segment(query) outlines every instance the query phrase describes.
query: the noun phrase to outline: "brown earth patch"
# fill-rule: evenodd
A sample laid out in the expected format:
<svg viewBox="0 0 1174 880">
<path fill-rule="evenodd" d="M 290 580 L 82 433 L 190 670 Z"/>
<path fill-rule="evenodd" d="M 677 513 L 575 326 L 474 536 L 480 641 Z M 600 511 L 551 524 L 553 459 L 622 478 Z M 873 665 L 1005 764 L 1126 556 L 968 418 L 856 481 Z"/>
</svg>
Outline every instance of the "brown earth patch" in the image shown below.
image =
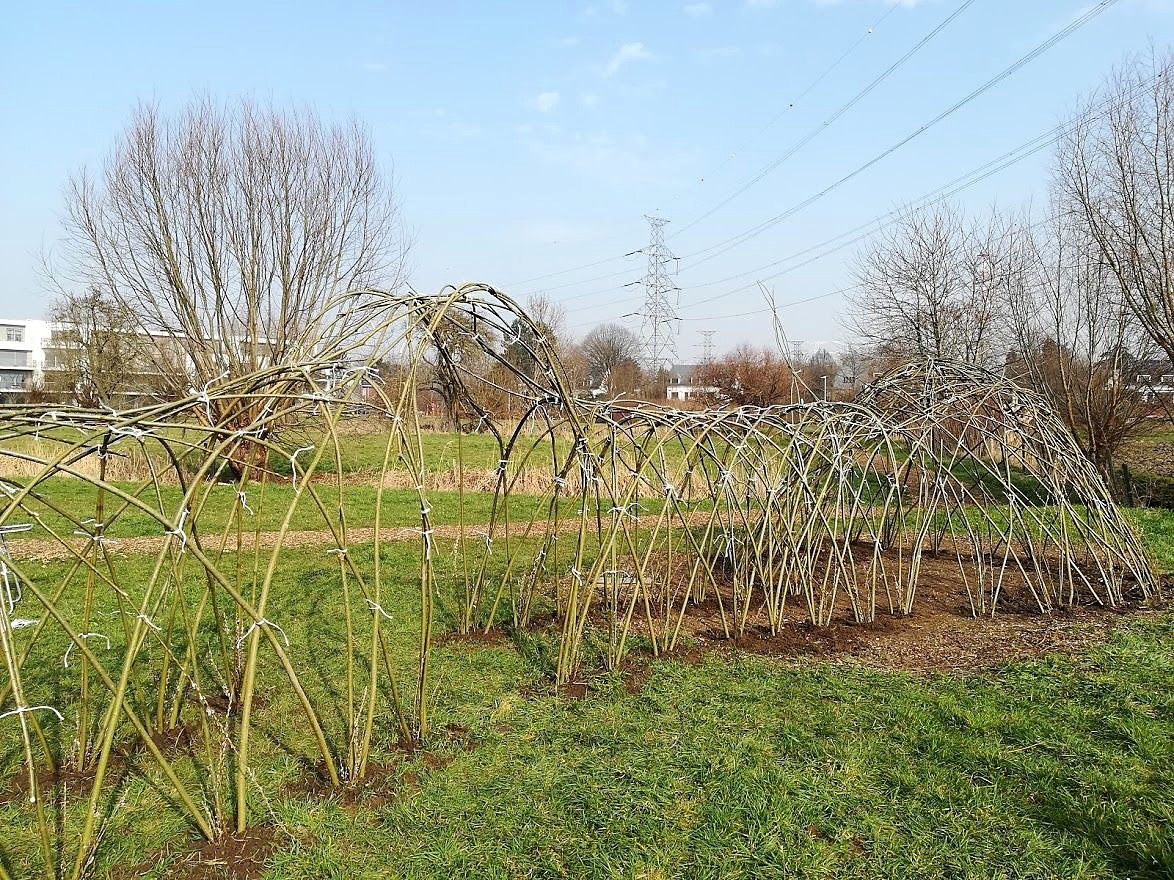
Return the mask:
<svg viewBox="0 0 1174 880">
<path fill-rule="evenodd" d="M 501 629 L 494 627 L 487 632 L 479 629 L 464 633 L 454 631 L 442 634 L 434 639 L 434 644 L 450 646 L 457 645 L 475 647 L 479 646 L 488 647 L 496 647 L 509 643 L 509 638 Z"/>
<path fill-rule="evenodd" d="M 845 597 L 840 600 L 828 626 L 813 626 L 804 607 L 790 599 L 780 624 L 772 634 L 764 608 L 752 609 L 743 632 L 727 635 L 712 588 L 705 601 L 690 607 L 684 617 L 681 640 L 670 655 L 690 662 L 712 653 L 728 655 L 741 652 L 786 658 L 850 658 L 881 667 L 907 670 L 960 671 L 990 667 L 1015 659 L 1083 651 L 1105 640 L 1124 620 L 1162 613 L 1163 606 L 1132 601 L 1114 608 L 1092 604 L 1062 607 L 1043 614 L 1020 576 L 1008 574 L 995 615 L 973 616 L 955 558 L 944 555 L 924 557 L 911 615 L 879 609 L 874 620 L 857 622 Z M 722 604 L 732 631 L 732 594 L 723 590 Z"/>
<path fill-rule="evenodd" d="M 209 709 L 218 714 L 236 718 L 242 712 L 240 700 L 223 693 L 217 693 L 204 698 L 203 703 Z M 252 698 L 251 710 L 254 714 L 267 708 L 271 702 L 268 695 L 260 691 L 255 691 Z"/>
<path fill-rule="evenodd" d="M 284 790 L 291 795 L 319 800 L 335 800 L 348 812 L 354 813 L 359 805 L 376 808 L 387 805 L 408 793 L 419 790 L 424 772 L 443 769 L 453 760 L 451 756 L 427 750 L 421 742 L 402 740 L 392 746 L 396 753 L 385 760 L 368 762 L 363 776 L 345 780 L 338 787 L 331 782 L 324 766 L 320 764 L 285 786 Z M 470 750 L 477 745 L 469 734 L 468 728 L 458 724 L 448 724 L 441 729 L 455 740 L 463 750 Z"/>
<path fill-rule="evenodd" d="M 324 768 L 318 767 L 286 786 L 285 791 L 291 795 L 318 800 L 335 800 L 348 812 L 353 813 L 359 804 L 377 808 L 389 804 L 406 788 L 412 790 L 418 787 L 418 777 L 409 784 L 404 781 L 413 773 L 407 772 L 401 775 L 399 771 L 403 763 L 402 759 L 394 757 L 385 762 L 368 762 L 364 777 L 347 780 L 340 786 L 333 786 Z"/>
<path fill-rule="evenodd" d="M 34 772 L 37 789 L 43 801 L 63 798 L 72 792 L 75 799 L 80 796 L 89 796 L 96 772 L 92 766 L 82 770 L 67 766 L 59 767 L 37 766 Z M 0 804 L 22 802 L 28 805 L 30 794 L 30 780 L 27 768 L 23 764 L 0 792 Z M 120 778 L 127 770 L 121 755 L 113 752 L 107 764 L 106 781 Z"/>
<path fill-rule="evenodd" d="M 550 679 L 540 679 L 520 689 L 520 695 L 526 699 L 534 699 L 553 696 L 567 700 L 576 701 L 584 699 L 592 687 L 587 680 L 577 680 L 557 686 Z"/>
<path fill-rule="evenodd" d="M 280 842 L 280 831 L 268 826 L 257 826 L 239 834 L 227 833 L 212 841 L 202 841 L 190 851 L 176 857 L 161 852 L 136 866 L 113 868 L 109 875 L 112 880 L 132 880 L 141 876 L 165 859 L 175 858 L 162 875 L 165 880 L 254 880 L 265 873 L 265 864 Z"/>
<path fill-rule="evenodd" d="M 182 754 L 190 754 L 198 733 L 195 723 L 190 722 L 160 731 L 150 731 L 149 738 L 162 754 L 173 757 Z M 146 744 L 137 738 L 128 744 L 115 748 L 114 754 L 125 759 L 130 759 L 146 751 Z"/>
</svg>

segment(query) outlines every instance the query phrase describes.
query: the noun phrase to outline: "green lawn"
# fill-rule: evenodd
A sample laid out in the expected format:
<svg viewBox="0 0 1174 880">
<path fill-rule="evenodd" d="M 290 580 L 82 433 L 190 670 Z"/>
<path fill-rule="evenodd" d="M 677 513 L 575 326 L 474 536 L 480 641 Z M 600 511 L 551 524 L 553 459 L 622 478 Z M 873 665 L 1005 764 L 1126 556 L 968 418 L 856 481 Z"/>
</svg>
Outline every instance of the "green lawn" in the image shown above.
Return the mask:
<svg viewBox="0 0 1174 880">
<path fill-rule="evenodd" d="M 441 683 L 428 750 L 451 761 L 403 758 L 384 791 L 352 805 L 291 789 L 314 757 L 308 731 L 271 655 L 262 666 L 261 690 L 274 697 L 256 718 L 254 821 L 278 826 L 282 840 L 268 865 L 267 878 L 628 877 L 1166 877 L 1174 866 L 1174 615 L 1131 622 L 1086 656 L 1050 657 L 966 675 L 923 675 L 882 670 L 855 663 L 712 657 L 697 665 L 671 660 L 654 662 L 638 694 L 626 687 L 622 674 L 601 675 L 581 702 L 549 694 L 547 642 L 542 636 L 492 646 L 440 645 L 434 652 L 434 680 Z M 316 552 L 290 553 L 277 574 L 270 615 L 288 631 L 295 663 L 315 705 L 338 704 L 338 660 L 344 632 L 337 602 L 336 563 Z M 103 801 L 114 817 L 100 849 L 96 877 L 115 867 L 164 862 L 142 876 L 161 879 L 192 845 L 191 831 L 145 757 Z M 409 650 L 417 617 L 416 546 L 385 547 L 393 641 Z M 42 643 L 25 670 L 29 696 L 68 707 L 77 682 L 60 664 L 65 640 L 53 637 Z M 0 854 L 13 877 L 32 876 L 35 849 L 25 803 L 0 803 Z M 8 777 L 20 763 L 14 724 L 6 720 L 0 731 L 0 775 Z M 33 566 L 29 573 L 51 584 L 63 568 L 59 563 Z M 396 757 L 393 730 L 376 735 L 381 759 Z M 51 742 L 67 750 L 69 728 L 47 723 Z M 149 559 L 123 560 L 128 582 Z M 84 809 L 75 790 L 67 812 L 73 824 Z M 327 711 L 328 734 L 337 747 L 341 730 Z M 467 735 L 448 732 L 447 723 L 469 727 Z M 190 780 L 196 769 L 181 760 L 180 772 Z"/>
</svg>

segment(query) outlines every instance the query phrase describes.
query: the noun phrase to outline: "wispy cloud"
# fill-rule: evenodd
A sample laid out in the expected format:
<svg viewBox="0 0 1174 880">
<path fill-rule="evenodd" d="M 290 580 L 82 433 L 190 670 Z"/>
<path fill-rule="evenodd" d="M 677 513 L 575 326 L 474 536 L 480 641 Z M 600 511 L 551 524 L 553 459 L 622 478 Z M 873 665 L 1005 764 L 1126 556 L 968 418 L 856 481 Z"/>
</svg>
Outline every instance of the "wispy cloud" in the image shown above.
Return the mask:
<svg viewBox="0 0 1174 880">
<path fill-rule="evenodd" d="M 660 148 L 639 132 L 619 137 L 606 132 L 589 133 L 560 131 L 552 126 L 539 129 L 518 130 L 522 144 L 542 163 L 566 169 L 571 173 L 617 186 L 677 183 L 687 177 L 685 170 L 695 164 L 697 158 L 689 154 Z"/>
<path fill-rule="evenodd" d="M 573 36 L 564 36 L 553 41 L 553 45 L 558 48 L 566 48 L 574 46 L 579 43 L 579 37 L 571 35 Z"/>
<path fill-rule="evenodd" d="M 588 92 L 582 94 L 580 97 L 582 104 L 587 107 L 592 108 L 598 105 L 599 101 L 598 95 Z"/>
<path fill-rule="evenodd" d="M 624 43 L 605 65 L 602 75 L 606 78 L 613 76 L 624 66 L 630 62 L 650 59 L 652 55 L 642 42 Z"/>
<path fill-rule="evenodd" d="M 696 18 L 707 16 L 713 13 L 712 7 L 710 3 L 706 2 L 695 2 L 686 4 L 683 8 L 684 14 L 689 17 Z"/>
<path fill-rule="evenodd" d="M 580 13 L 580 17 L 585 18 L 595 18 L 605 10 L 616 16 L 621 16 L 626 14 L 629 8 L 627 0 L 607 0 L 602 7 L 597 4 L 590 4 L 584 7 Z"/>
<path fill-rule="evenodd" d="M 538 94 L 531 102 L 533 107 L 539 111 L 545 113 L 551 112 L 557 108 L 561 100 L 560 92 L 555 91 L 545 91 Z"/>
<path fill-rule="evenodd" d="M 371 73 L 382 73 L 388 71 L 388 66 L 385 62 L 379 61 L 367 61 L 362 66 L 365 71 Z"/>
<path fill-rule="evenodd" d="M 723 47 L 716 47 L 697 50 L 695 54 L 699 59 L 707 61 L 725 60 L 741 56 L 743 53 L 741 48 L 732 46 L 725 46 Z"/>
<path fill-rule="evenodd" d="M 755 9 L 767 9 L 776 5 L 776 0 L 745 0 L 745 5 L 750 8 Z"/>
</svg>

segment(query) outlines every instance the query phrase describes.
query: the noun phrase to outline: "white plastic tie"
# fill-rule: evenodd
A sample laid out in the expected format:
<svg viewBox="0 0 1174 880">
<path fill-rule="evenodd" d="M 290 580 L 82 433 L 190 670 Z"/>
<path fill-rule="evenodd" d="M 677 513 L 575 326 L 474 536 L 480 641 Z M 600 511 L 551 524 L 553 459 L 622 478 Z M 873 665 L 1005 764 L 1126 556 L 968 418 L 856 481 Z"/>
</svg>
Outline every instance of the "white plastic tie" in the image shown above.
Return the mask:
<svg viewBox="0 0 1174 880">
<path fill-rule="evenodd" d="M 242 490 L 237 493 L 239 507 L 250 515 L 256 515 L 248 503 L 246 492 Z"/>
<path fill-rule="evenodd" d="M 11 572 L 6 563 L 0 560 L 0 578 L 2 578 L 5 596 L 5 600 L 8 606 L 8 614 L 11 615 L 22 598 L 22 591 L 20 587 L 20 583 L 14 572 Z"/>
<path fill-rule="evenodd" d="M 394 618 L 379 604 L 370 599 L 367 599 L 367 605 L 372 612 L 381 615 L 390 621 Z"/>
<path fill-rule="evenodd" d="M 152 630 L 157 633 L 162 631 L 161 627 L 157 624 L 147 615 L 143 613 L 134 615 L 135 619 L 143 622 Z"/>
<path fill-rule="evenodd" d="M 185 506 L 181 512 L 178 522 L 175 528 L 165 530 L 165 536 L 176 537 L 180 540 L 180 554 L 186 549 L 187 536 L 184 527 L 189 511 Z"/>
<path fill-rule="evenodd" d="M 267 626 L 278 631 L 281 635 L 286 647 L 289 647 L 290 643 L 288 637 L 281 626 L 266 618 L 261 618 L 253 623 L 242 635 L 237 641 L 238 648 L 248 636 L 256 629 L 261 626 Z"/>
<path fill-rule="evenodd" d="M 111 646 L 110 639 L 104 634 L 97 632 L 89 632 L 78 634 L 78 639 L 100 638 L 105 641 L 107 650 L 110 650 Z M 75 647 L 75 643 L 71 641 L 64 654 L 63 659 L 63 667 L 69 668 L 69 659 L 71 651 Z"/>
<path fill-rule="evenodd" d="M 311 444 L 297 449 L 290 455 L 291 471 L 291 486 L 296 488 L 297 484 L 297 476 L 296 459 L 300 454 L 315 450 L 315 445 Z"/>
<path fill-rule="evenodd" d="M 189 388 L 189 392 L 195 394 L 197 402 L 202 403 L 205 407 L 209 424 L 211 425 L 213 421 L 210 393 L 210 386 L 215 383 L 228 377 L 228 371 L 225 371 L 217 377 L 206 382 L 198 392 L 194 387 Z"/>
<path fill-rule="evenodd" d="M 112 427 L 109 432 L 116 436 L 127 436 L 141 439 L 151 434 L 149 429 L 146 430 L 131 426 L 122 426 L 120 427 Z"/>
<path fill-rule="evenodd" d="M 46 705 L 39 705 L 37 706 L 27 706 L 17 707 L 0 714 L 0 720 L 10 716 L 17 716 L 38 711 L 50 711 L 57 717 L 59 721 L 64 721 L 64 717 L 56 708 Z"/>
<path fill-rule="evenodd" d="M 432 552 L 432 536 L 434 532 L 433 528 L 424 529 L 423 528 L 414 530 L 422 536 L 424 543 L 425 560 L 430 560 Z"/>
</svg>

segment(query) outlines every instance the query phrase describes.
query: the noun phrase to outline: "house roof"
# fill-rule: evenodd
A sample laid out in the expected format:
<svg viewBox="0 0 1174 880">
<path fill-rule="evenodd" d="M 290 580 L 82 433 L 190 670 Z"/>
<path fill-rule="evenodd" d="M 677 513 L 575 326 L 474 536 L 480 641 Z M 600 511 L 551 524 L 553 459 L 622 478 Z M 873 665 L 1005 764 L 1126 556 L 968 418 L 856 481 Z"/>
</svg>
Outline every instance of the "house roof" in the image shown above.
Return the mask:
<svg viewBox="0 0 1174 880">
<path fill-rule="evenodd" d="M 691 385 L 693 382 L 693 374 L 702 366 L 699 364 L 672 364 L 669 369 L 668 374 L 668 385 Z"/>
</svg>

